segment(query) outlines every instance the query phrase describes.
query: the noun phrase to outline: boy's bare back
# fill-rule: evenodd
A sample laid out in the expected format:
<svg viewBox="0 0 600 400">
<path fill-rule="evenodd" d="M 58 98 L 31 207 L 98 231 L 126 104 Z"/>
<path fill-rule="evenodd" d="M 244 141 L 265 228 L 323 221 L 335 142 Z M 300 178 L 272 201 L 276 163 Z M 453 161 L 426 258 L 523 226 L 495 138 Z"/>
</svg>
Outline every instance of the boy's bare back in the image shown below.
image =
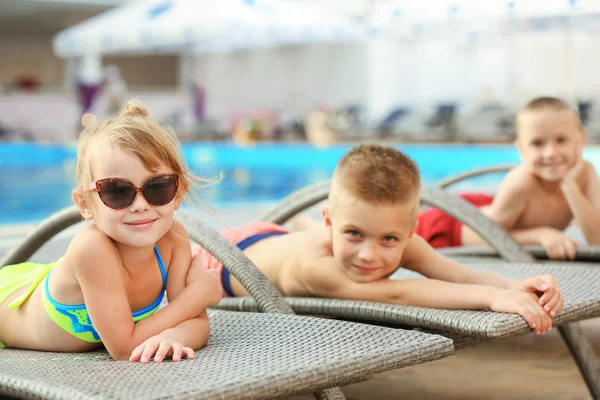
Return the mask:
<svg viewBox="0 0 600 400">
<path fill-rule="evenodd" d="M 339 281 L 348 278 L 337 268 L 333 257 L 330 237 L 325 227 L 315 226 L 312 228 L 279 236 L 274 236 L 260 241 L 245 249 L 244 253 L 267 277 L 280 291 L 285 296 L 299 297 L 306 296 L 322 296 L 323 288 L 330 281 Z M 235 278 L 231 277 L 231 286 L 233 293 L 237 296 L 247 296 L 248 294 L 242 286 Z"/>
</svg>

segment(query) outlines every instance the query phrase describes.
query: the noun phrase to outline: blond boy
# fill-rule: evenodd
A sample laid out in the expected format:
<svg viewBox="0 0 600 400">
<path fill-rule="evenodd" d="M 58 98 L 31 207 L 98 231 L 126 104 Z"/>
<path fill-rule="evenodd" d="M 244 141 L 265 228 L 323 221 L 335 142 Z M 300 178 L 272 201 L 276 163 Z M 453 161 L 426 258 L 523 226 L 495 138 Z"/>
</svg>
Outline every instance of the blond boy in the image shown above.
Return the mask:
<svg viewBox="0 0 600 400">
<path fill-rule="evenodd" d="M 375 145 L 362 145 L 353 149 L 341 159 L 334 173 L 328 208 L 323 209 L 324 224 L 296 232 L 289 232 L 274 224 L 257 222 L 240 229 L 225 229 L 222 234 L 240 247 L 285 296 L 311 296 L 374 301 L 396 304 L 449 309 L 491 309 L 499 312 L 520 313 L 537 334 L 548 332 L 552 325 L 552 317 L 563 307 L 562 295 L 554 279 L 546 275 L 517 282 L 493 273 L 470 270 L 440 255 L 423 239 L 413 233 L 419 208 L 420 176 L 415 163 L 396 149 Z M 237 280 L 230 276 L 215 259 L 200 249 L 200 256 L 204 263 L 203 268 L 220 270 L 225 293 L 232 296 L 247 296 L 246 292 Z M 387 278 L 399 268 L 408 268 L 431 279 L 391 280 Z M 540 298 L 534 292 L 543 292 Z"/>
<path fill-rule="evenodd" d="M 482 212 L 505 228 L 520 244 L 540 244 L 545 248 L 549 257 L 555 259 L 574 259 L 577 243 L 563 232 L 573 220 L 580 227 L 588 243 L 595 245 L 600 245 L 600 182 L 593 165 L 583 159 L 582 154 L 588 136 L 577 113 L 562 100 L 551 97 L 540 97 L 529 102 L 519 113 L 517 119 L 517 137 L 515 143 L 521 158 L 522 163 L 510 171 L 500 186 L 496 195 L 488 201 L 480 196 L 470 194 L 462 196 L 481 208 Z M 430 210 L 419 217 L 421 233 L 434 247 L 438 247 L 431 223 L 442 225 L 444 216 L 434 217 L 440 211 Z M 450 245 L 476 245 L 486 243 L 469 228 L 455 222 L 450 222 L 456 235 L 461 236 Z"/>
</svg>

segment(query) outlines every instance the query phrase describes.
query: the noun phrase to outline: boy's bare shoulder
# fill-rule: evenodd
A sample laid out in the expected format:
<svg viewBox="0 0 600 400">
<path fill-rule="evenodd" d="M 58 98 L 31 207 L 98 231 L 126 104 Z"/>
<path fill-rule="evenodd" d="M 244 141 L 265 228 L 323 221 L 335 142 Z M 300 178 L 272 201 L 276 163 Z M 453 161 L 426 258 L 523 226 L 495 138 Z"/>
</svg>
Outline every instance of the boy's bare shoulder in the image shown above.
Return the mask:
<svg viewBox="0 0 600 400">
<path fill-rule="evenodd" d="M 308 229 L 310 230 L 302 231 L 307 252 L 303 252 L 303 257 L 301 277 L 305 287 L 313 296 L 327 296 L 336 291 L 349 279 L 337 266 L 336 262 L 333 256 L 331 239 L 328 231 L 323 227 Z"/>
<path fill-rule="evenodd" d="M 329 233 L 325 227 L 315 227 L 304 231 L 298 232 L 304 234 L 305 245 L 309 251 L 307 255 L 317 258 L 332 256 L 332 247 L 331 238 Z"/>
<path fill-rule="evenodd" d="M 584 160 L 585 172 L 587 176 L 598 177 L 597 172 L 593 164 L 590 162 L 586 160 Z"/>
<path fill-rule="evenodd" d="M 513 194 L 525 194 L 533 191 L 539 186 L 539 182 L 535 175 L 528 170 L 526 166 L 522 165 L 518 165 L 510 171 L 503 180 L 499 190 Z"/>
</svg>

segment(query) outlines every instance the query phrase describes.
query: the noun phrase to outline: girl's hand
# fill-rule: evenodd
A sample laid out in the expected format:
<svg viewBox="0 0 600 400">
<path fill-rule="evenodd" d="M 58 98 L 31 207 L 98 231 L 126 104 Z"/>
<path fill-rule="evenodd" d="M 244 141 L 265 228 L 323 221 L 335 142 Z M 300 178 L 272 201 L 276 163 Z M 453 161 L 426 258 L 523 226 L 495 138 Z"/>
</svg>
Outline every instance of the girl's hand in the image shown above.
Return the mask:
<svg viewBox="0 0 600 400">
<path fill-rule="evenodd" d="M 179 342 L 172 339 L 168 338 L 161 334 L 150 338 L 134 349 L 129 359 L 130 362 L 134 362 L 139 361 L 144 364 L 149 363 L 153 356 L 153 358 L 156 363 L 162 362 L 166 357 L 170 357 L 175 362 L 179 362 L 182 358 L 193 359 L 195 355 L 194 350 L 189 347 L 185 347 Z"/>
<path fill-rule="evenodd" d="M 207 307 L 213 306 L 219 303 L 222 298 L 223 290 L 219 273 L 214 270 L 201 269 L 201 258 L 197 253 L 193 258 L 186 277 L 186 288 L 193 284 L 196 287 L 195 294 L 205 299 Z"/>
</svg>

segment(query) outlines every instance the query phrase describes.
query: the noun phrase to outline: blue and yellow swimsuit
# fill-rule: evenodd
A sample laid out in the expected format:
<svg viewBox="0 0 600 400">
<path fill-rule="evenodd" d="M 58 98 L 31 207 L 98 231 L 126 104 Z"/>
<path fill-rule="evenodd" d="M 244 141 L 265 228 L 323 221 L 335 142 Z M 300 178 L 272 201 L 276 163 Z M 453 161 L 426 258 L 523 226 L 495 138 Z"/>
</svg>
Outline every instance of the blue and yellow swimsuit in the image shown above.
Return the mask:
<svg viewBox="0 0 600 400">
<path fill-rule="evenodd" d="M 49 293 L 48 284 L 50 274 L 53 268 L 57 265 L 58 261 L 47 265 L 27 262 L 8 266 L 0 269 L 0 304 L 16 291 L 30 284 L 29 289 L 24 294 L 8 304 L 9 309 L 14 310 L 19 308 L 31 295 L 44 279 L 44 290 L 43 301 L 44 307 L 50 318 L 65 331 L 86 342 L 99 343 L 101 340 L 91 321 L 85 304 L 77 305 L 65 305 L 54 300 Z M 158 249 L 155 244 L 154 250 L 161 272 L 163 283 L 160 295 L 151 305 L 141 310 L 132 313 L 133 321 L 137 322 L 151 315 L 157 311 L 164 297 L 166 288 L 167 276 L 166 270 Z M 0 348 L 4 347 L 0 341 Z"/>
</svg>

